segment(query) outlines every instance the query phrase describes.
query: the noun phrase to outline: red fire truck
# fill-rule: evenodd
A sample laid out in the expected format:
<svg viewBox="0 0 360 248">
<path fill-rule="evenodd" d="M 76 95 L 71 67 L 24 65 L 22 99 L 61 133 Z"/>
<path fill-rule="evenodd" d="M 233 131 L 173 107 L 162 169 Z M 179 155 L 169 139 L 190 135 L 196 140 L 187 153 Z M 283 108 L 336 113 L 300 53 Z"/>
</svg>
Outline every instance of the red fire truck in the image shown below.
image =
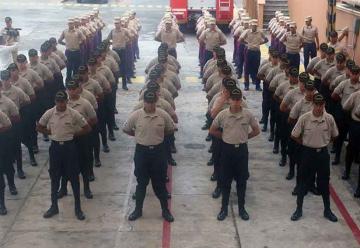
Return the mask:
<svg viewBox="0 0 360 248">
<path fill-rule="evenodd" d="M 195 27 L 197 19 L 202 15 L 202 9 L 204 8 L 208 10 L 216 19 L 217 24 L 221 26 L 227 26 L 231 21 L 233 17 L 234 0 L 170 0 L 170 5 L 172 12 L 177 18 L 178 23 L 182 29 L 186 28 L 191 29 Z"/>
</svg>

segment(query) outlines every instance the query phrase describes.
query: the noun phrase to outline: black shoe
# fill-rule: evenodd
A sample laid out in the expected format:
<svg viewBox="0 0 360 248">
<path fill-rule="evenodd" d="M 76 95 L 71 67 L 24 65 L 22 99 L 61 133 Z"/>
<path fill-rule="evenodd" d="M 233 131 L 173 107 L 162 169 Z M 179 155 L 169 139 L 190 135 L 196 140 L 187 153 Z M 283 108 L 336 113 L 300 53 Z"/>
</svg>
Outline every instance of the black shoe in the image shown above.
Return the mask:
<svg viewBox="0 0 360 248">
<path fill-rule="evenodd" d="M 259 122 L 259 124 L 264 124 L 264 119 L 262 118 Z"/>
<path fill-rule="evenodd" d="M 207 163 L 208 166 L 212 166 L 214 163 L 213 158 L 211 158 Z"/>
<path fill-rule="evenodd" d="M 34 159 L 36 158 L 30 158 L 30 165 L 34 167 L 36 167 L 38 164 L 36 160 Z"/>
<path fill-rule="evenodd" d="M 205 140 L 208 142 L 212 140 L 212 139 L 211 135 L 208 134 Z"/>
<path fill-rule="evenodd" d="M 267 127 L 268 126 L 264 125 L 261 131 L 263 132 L 267 132 Z"/>
<path fill-rule="evenodd" d="M 85 220 L 86 216 L 85 218 L 85 215 L 82 210 L 77 210 L 76 209 L 75 214 L 78 220 L 82 221 Z"/>
<path fill-rule="evenodd" d="M 130 78 L 127 80 L 127 84 L 132 84 L 133 83 Z"/>
<path fill-rule="evenodd" d="M 136 193 L 133 193 L 132 196 L 132 200 L 136 200 Z"/>
<path fill-rule="evenodd" d="M 95 181 L 95 177 L 94 174 L 90 174 L 88 180 L 89 178 L 90 183 L 91 182 Z"/>
<path fill-rule="evenodd" d="M 109 140 L 113 141 L 117 140 L 116 139 L 113 133 L 109 133 L 109 138 L 108 136 Z"/>
<path fill-rule="evenodd" d="M 216 181 L 217 180 L 217 176 L 214 172 L 211 176 L 210 181 Z"/>
<path fill-rule="evenodd" d="M 358 187 L 355 192 L 354 195 L 355 198 L 360 198 L 360 188 Z"/>
<path fill-rule="evenodd" d="M 291 173 L 290 171 L 286 177 L 286 180 L 292 180 L 294 177 L 294 173 L 292 170 Z"/>
<path fill-rule="evenodd" d="M 302 216 L 302 210 L 296 209 L 296 211 L 292 214 L 291 219 L 293 221 L 298 221 Z"/>
<path fill-rule="evenodd" d="M 241 79 L 242 77 L 241 73 L 240 75 L 237 76 L 237 79 Z"/>
<path fill-rule="evenodd" d="M 38 154 L 39 153 L 39 149 L 37 145 L 34 145 L 32 148 L 34 154 Z"/>
<path fill-rule="evenodd" d="M 60 199 L 66 196 L 67 196 L 67 190 L 61 189 L 57 192 L 57 198 Z"/>
<path fill-rule="evenodd" d="M 318 189 L 314 186 L 312 187 L 310 187 L 309 191 L 313 193 L 313 194 L 318 196 L 319 194 L 320 196 L 320 193 Z"/>
<path fill-rule="evenodd" d="M 119 127 L 115 124 L 114 123 L 113 130 L 117 130 L 115 131 L 119 130 Z"/>
<path fill-rule="evenodd" d="M 10 186 L 9 184 L 9 190 L 11 195 L 17 195 L 18 193 L 16 186 L 14 185 Z"/>
<path fill-rule="evenodd" d="M 221 195 L 221 191 L 220 187 L 216 187 L 212 194 L 212 198 L 216 199 L 220 197 Z"/>
<path fill-rule="evenodd" d="M 279 148 L 278 147 L 274 147 L 273 150 L 273 154 L 278 154 L 279 152 Z"/>
<path fill-rule="evenodd" d="M 90 189 L 84 189 L 84 196 L 88 199 L 93 199 L 93 195 Z"/>
<path fill-rule="evenodd" d="M 225 220 L 228 214 L 228 213 L 227 209 L 221 209 L 221 210 L 217 216 L 217 220 L 221 221 Z"/>
<path fill-rule="evenodd" d="M 324 213 L 324 217 L 330 221 L 333 222 L 337 222 L 338 220 L 338 219 L 334 213 L 329 209 L 330 210 L 325 210 Z"/>
<path fill-rule="evenodd" d="M 286 156 L 282 156 L 281 160 L 279 161 L 279 165 L 280 167 L 284 167 L 285 166 L 287 161 Z"/>
<path fill-rule="evenodd" d="M 249 91 L 249 86 L 245 86 L 244 89 L 244 91 Z"/>
<path fill-rule="evenodd" d="M 126 91 L 128 91 L 128 87 L 124 85 L 123 87 L 122 85 L 122 89 Z"/>
<path fill-rule="evenodd" d="M 271 142 L 274 141 L 274 134 L 275 133 L 271 132 L 269 137 L 268 140 L 269 141 Z"/>
<path fill-rule="evenodd" d="M 249 220 L 249 216 L 245 208 L 243 207 L 244 208 L 240 208 L 239 211 L 239 215 L 242 220 L 247 221 Z"/>
<path fill-rule="evenodd" d="M 43 135 L 43 141 L 48 142 L 49 140 L 49 139 L 48 135 Z"/>
<path fill-rule="evenodd" d="M 20 170 L 17 170 L 18 177 L 21 179 L 25 179 L 26 177 L 24 171 L 22 169 L 18 169 Z"/>
<path fill-rule="evenodd" d="M 262 89 L 260 86 L 257 86 L 256 89 L 256 91 L 260 91 L 261 93 Z"/>
<path fill-rule="evenodd" d="M 332 161 L 332 165 L 339 165 L 340 163 L 340 158 L 335 158 L 333 162 Z"/>
<path fill-rule="evenodd" d="M 350 178 L 349 173 L 344 172 L 342 178 L 342 180 L 349 180 Z"/>
<path fill-rule="evenodd" d="M 171 153 L 175 154 L 176 152 L 177 154 L 177 150 L 175 146 L 175 145 L 171 145 L 170 148 Z"/>
<path fill-rule="evenodd" d="M 168 222 L 172 222 L 174 221 L 174 217 L 173 216 L 168 209 L 164 209 L 162 212 L 162 216 L 164 219 L 165 220 Z"/>
<path fill-rule="evenodd" d="M 109 146 L 106 144 L 107 145 L 103 145 L 103 152 L 108 153 L 110 152 Z"/>
<path fill-rule="evenodd" d="M 206 124 L 208 123 L 204 124 L 204 127 L 203 125 L 201 129 L 204 130 L 208 130 L 210 128 L 208 124 Z"/>
<path fill-rule="evenodd" d="M 94 166 L 97 167 L 101 167 L 102 165 L 100 160 L 95 160 Z"/>
<path fill-rule="evenodd" d="M 118 111 L 115 107 L 114 112 L 114 114 L 118 114 Z"/>
<path fill-rule="evenodd" d="M 213 153 L 213 149 L 211 145 L 209 149 L 208 148 L 208 153 Z"/>
<path fill-rule="evenodd" d="M 44 214 L 43 217 L 47 219 L 48 218 L 50 218 L 58 214 L 59 212 L 59 211 L 58 207 L 51 206 Z"/>
<path fill-rule="evenodd" d="M 141 217 L 142 217 L 142 210 L 136 210 L 136 209 L 129 215 L 128 220 L 130 221 L 134 221 Z"/>
<path fill-rule="evenodd" d="M 171 158 L 169 159 L 168 160 L 168 164 L 170 164 L 172 166 L 177 166 L 177 165 L 176 161 L 172 158 Z"/>
<path fill-rule="evenodd" d="M 0 215 L 3 216 L 7 214 L 7 210 L 5 206 L 6 205 L 1 204 L 0 207 Z"/>
<path fill-rule="evenodd" d="M 297 196 L 299 192 L 299 190 L 297 186 L 295 186 L 292 192 L 293 197 L 294 196 Z"/>
<path fill-rule="evenodd" d="M 330 150 L 331 155 L 332 154 L 336 153 L 336 151 L 335 147 L 331 147 L 333 148 Z"/>
</svg>

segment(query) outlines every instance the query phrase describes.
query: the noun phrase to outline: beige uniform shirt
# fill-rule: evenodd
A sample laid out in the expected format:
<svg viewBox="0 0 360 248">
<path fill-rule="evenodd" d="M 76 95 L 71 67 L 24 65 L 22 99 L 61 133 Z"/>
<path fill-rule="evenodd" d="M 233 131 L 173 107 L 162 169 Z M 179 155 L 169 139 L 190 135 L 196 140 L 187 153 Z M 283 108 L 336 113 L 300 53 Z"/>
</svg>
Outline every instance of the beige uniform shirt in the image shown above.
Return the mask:
<svg viewBox="0 0 360 248">
<path fill-rule="evenodd" d="M 26 70 L 18 72 L 21 77 L 23 77 L 28 80 L 31 85 L 35 90 L 40 89 L 44 87 L 44 83 L 43 80 L 38 73 L 33 70 L 34 69 L 27 68 Z"/>
<path fill-rule="evenodd" d="M 285 81 L 279 85 L 276 89 L 274 94 L 281 99 L 284 99 L 285 95 L 291 90 L 296 88 L 298 87 L 297 83 L 296 85 L 291 85 L 288 79 L 287 81 Z"/>
<path fill-rule="evenodd" d="M 269 82 L 270 83 L 274 78 L 276 76 L 282 72 L 284 72 L 280 67 L 279 65 L 270 70 L 265 79 L 265 81 Z"/>
<path fill-rule="evenodd" d="M 17 108 L 19 109 L 24 106 L 30 104 L 30 99 L 28 95 L 24 93 L 21 89 L 13 85 L 8 88 L 10 89 L 4 89 L 2 90 L 2 94 L 7 97 L 16 104 Z"/>
<path fill-rule="evenodd" d="M 258 122 L 250 111 L 246 109 L 242 109 L 239 113 L 231 113 L 229 108 L 222 111 L 218 114 L 214 120 L 212 125 L 218 128 L 223 128 L 222 138 L 225 143 L 230 144 L 240 144 L 247 143 L 248 139 L 249 129 L 250 126 L 258 126 Z"/>
<path fill-rule="evenodd" d="M 176 116 L 175 112 L 171 105 L 165 100 L 161 98 L 160 97 L 156 103 L 156 107 L 161 109 L 165 111 L 167 113 L 172 117 Z M 144 101 L 140 101 L 134 108 L 133 111 L 135 111 L 144 107 Z"/>
<path fill-rule="evenodd" d="M 346 80 L 350 78 L 345 74 L 347 73 L 344 73 L 338 76 L 330 83 L 329 87 L 332 92 L 341 82 Z"/>
<path fill-rule="evenodd" d="M 94 80 L 97 81 L 100 85 L 104 93 L 105 92 L 109 92 L 111 91 L 111 87 L 110 82 L 108 82 L 106 78 L 102 73 L 98 72 L 95 74 L 89 74 L 89 77 Z"/>
<path fill-rule="evenodd" d="M 72 29 L 74 30 L 64 30 L 62 34 L 63 35 L 65 39 L 66 49 L 73 51 L 80 50 L 80 44 L 85 40 L 83 35 L 80 30 L 76 29 Z"/>
<path fill-rule="evenodd" d="M 37 62 L 39 63 L 34 64 L 30 64 L 31 69 L 32 69 L 39 74 L 38 75 L 45 81 L 54 79 L 53 78 L 53 74 L 51 70 L 46 66 L 44 64 Z"/>
<path fill-rule="evenodd" d="M 159 96 L 168 102 L 172 107 L 173 108 L 175 107 L 175 103 L 173 98 L 170 92 L 166 89 L 162 87 L 160 89 Z M 140 101 L 144 99 L 144 95 L 145 91 L 143 90 L 140 95 L 139 99 Z"/>
<path fill-rule="evenodd" d="M 179 63 L 175 58 L 176 57 L 174 57 L 170 55 L 168 55 L 168 60 L 167 62 L 178 71 L 181 67 Z M 146 66 L 145 73 L 151 72 L 150 71 L 155 65 L 159 63 L 158 61 L 158 57 L 153 58 Z"/>
<path fill-rule="evenodd" d="M 19 77 L 17 81 L 13 82 L 12 81 L 12 86 L 13 85 L 21 89 L 26 94 L 29 96 L 35 95 L 34 89 L 33 88 L 27 79 L 23 78 L 24 77 Z"/>
<path fill-rule="evenodd" d="M 319 61 L 314 67 L 315 70 L 322 76 L 324 76 L 327 70 L 328 70 L 332 67 L 335 66 L 335 62 L 334 61 L 330 62 L 326 59 L 323 59 Z M 319 78 L 317 77 L 319 76 L 315 75 L 316 78 Z"/>
<path fill-rule="evenodd" d="M 103 90 L 98 81 L 94 80 L 94 79 L 89 77 L 89 80 L 86 82 L 81 84 L 83 88 L 84 89 L 88 90 L 90 92 L 95 96 L 101 95 L 103 92 Z"/>
<path fill-rule="evenodd" d="M 103 64 L 97 68 L 97 72 L 98 72 L 105 76 L 108 82 L 112 85 L 113 85 L 117 82 L 115 82 L 115 78 L 110 68 L 108 67 L 104 64 Z"/>
<path fill-rule="evenodd" d="M 360 91 L 358 90 L 350 95 L 345 103 L 344 102 L 343 108 L 345 111 L 349 111 L 351 112 L 351 116 L 353 120 L 358 121 L 360 122 L 360 117 L 357 115 L 356 115 L 358 107 L 359 105 L 360 107 Z"/>
<path fill-rule="evenodd" d="M 73 140 L 75 133 L 79 130 L 87 125 L 87 122 L 83 116 L 77 111 L 71 108 L 67 108 L 64 112 L 60 112 L 56 110 L 56 106 L 46 111 L 39 121 L 39 124 L 48 128 L 51 132 L 50 139 L 59 142 L 69 141 Z"/>
<path fill-rule="evenodd" d="M 226 44 L 226 38 L 224 34 L 219 30 L 211 31 L 210 29 L 206 29 L 201 35 L 199 39 L 205 42 L 205 49 L 209 51 L 213 51 L 213 48 L 217 45 L 222 45 Z"/>
<path fill-rule="evenodd" d="M 247 32 L 244 32 L 242 37 L 240 38 L 244 39 L 247 44 L 248 49 L 251 50 L 260 50 L 260 46 L 263 41 L 264 41 L 265 37 L 264 33 L 261 33 L 263 32 L 256 30 L 258 31 L 253 32 L 253 31 L 249 29 Z"/>
<path fill-rule="evenodd" d="M 11 118 L 19 115 L 19 110 L 15 103 L 9 98 L 7 96 L 1 95 L 0 98 L 0 110 L 6 114 L 9 118 Z"/>
<path fill-rule="evenodd" d="M 292 119 L 297 119 L 304 114 L 312 110 L 313 108 L 313 102 L 311 101 L 306 100 L 304 96 L 303 98 L 296 102 L 292 109 L 291 110 L 289 116 Z"/>
<path fill-rule="evenodd" d="M 40 58 L 40 63 L 44 64 L 52 73 L 52 74 L 57 73 L 61 73 L 60 68 L 55 61 L 56 60 L 51 59 L 50 57 L 46 59 L 41 57 Z"/>
<path fill-rule="evenodd" d="M 109 35 L 108 39 L 112 39 L 112 45 L 113 49 L 124 49 L 126 46 L 127 41 L 131 38 L 129 38 L 129 33 L 126 29 L 122 28 L 120 30 L 114 29 L 113 29 Z"/>
<path fill-rule="evenodd" d="M 347 79 L 339 84 L 334 90 L 333 92 L 341 97 L 341 103 L 344 108 L 344 105 L 346 101 L 347 101 L 351 94 L 357 91 L 359 91 L 360 87 L 360 83 L 358 81 L 356 84 L 352 84 L 350 79 Z"/>
<path fill-rule="evenodd" d="M 338 130 L 334 119 L 332 115 L 331 115 L 326 112 L 320 117 L 315 117 L 311 111 L 301 116 L 298 120 L 292 132 L 292 136 L 298 138 L 302 138 L 303 145 L 312 148 L 322 148 L 328 146 L 332 138 L 338 137 Z"/>
<path fill-rule="evenodd" d="M 79 99 L 75 100 L 68 99 L 68 106 L 77 111 L 85 118 L 85 120 L 89 122 L 91 120 L 96 118 L 96 113 L 93 107 L 90 103 L 89 101 L 84 98 L 80 97 Z"/>
<path fill-rule="evenodd" d="M 321 59 L 321 57 L 314 57 L 316 58 L 312 58 L 309 63 L 307 67 L 307 70 L 311 71 L 312 70 L 313 70 L 315 66 Z"/>
<path fill-rule="evenodd" d="M 304 92 L 301 92 L 300 88 L 298 87 L 295 88 L 290 90 L 285 94 L 285 95 L 282 102 L 291 110 L 293 108 L 297 101 L 298 101 L 304 97 Z"/>
<path fill-rule="evenodd" d="M 303 42 L 303 40 L 301 36 L 298 33 L 292 34 L 290 32 L 285 34 L 286 39 L 285 43 L 286 47 L 286 52 L 294 54 L 294 53 L 298 53 L 300 52 L 300 48 Z"/>
<path fill-rule="evenodd" d="M 67 61 L 67 59 L 65 55 L 61 50 L 57 49 L 52 52 L 54 53 L 59 57 L 65 62 Z"/>
<path fill-rule="evenodd" d="M 302 28 L 302 36 L 305 43 L 311 43 L 315 42 L 315 38 L 318 33 L 318 29 L 317 27 L 312 25 L 311 26 L 307 26 L 307 25 Z"/>
<path fill-rule="evenodd" d="M 183 38 L 183 36 L 181 32 L 177 29 L 172 28 L 170 31 L 165 30 L 167 29 L 162 29 L 157 32 L 155 36 L 156 40 L 167 43 L 169 48 L 176 48 L 178 42 L 182 40 Z"/>
<path fill-rule="evenodd" d="M 95 96 L 89 91 L 85 89 L 82 89 L 82 93 L 79 95 L 83 98 L 90 102 L 90 103 L 94 110 L 97 110 L 98 108 L 98 104 Z"/>
<path fill-rule="evenodd" d="M 103 60 L 104 65 L 106 65 L 111 70 L 113 74 L 115 74 L 119 72 L 119 66 L 115 60 L 114 58 L 109 55 L 108 54 L 105 58 L 104 62 Z"/>
<path fill-rule="evenodd" d="M 287 77 L 285 72 L 284 72 L 282 73 L 281 73 L 277 75 L 271 80 L 269 85 L 269 89 L 271 92 L 275 92 L 279 86 L 280 85 L 284 82 L 289 82 L 289 78 Z"/>
<path fill-rule="evenodd" d="M 339 69 L 335 66 L 334 66 L 330 68 L 326 71 L 326 72 L 322 77 L 322 81 L 328 81 L 330 86 L 332 84 L 333 80 L 335 80 L 336 77 L 341 75 L 344 74 L 345 74 L 345 69 L 341 70 L 337 70 Z"/>
<path fill-rule="evenodd" d="M 0 128 L 4 128 L 9 127 L 11 126 L 11 122 L 7 115 L 4 112 L 0 111 Z"/>
<path fill-rule="evenodd" d="M 161 144 L 163 142 L 165 134 L 172 133 L 175 129 L 174 123 L 169 115 L 163 110 L 157 108 L 155 113 L 147 113 L 142 109 L 137 110 L 131 114 L 128 120 L 124 123 L 123 129 L 125 132 L 129 132 L 134 131 L 135 135 L 135 139 L 137 144 L 148 146 Z"/>
<path fill-rule="evenodd" d="M 62 60 L 56 53 L 52 52 L 49 57 L 53 59 L 59 67 L 60 68 L 65 68 L 66 66 L 65 61 Z"/>
<path fill-rule="evenodd" d="M 115 61 L 119 66 L 121 62 L 121 60 L 118 54 L 114 51 L 110 49 L 109 48 L 107 55 L 107 56 L 111 56 Z"/>
</svg>

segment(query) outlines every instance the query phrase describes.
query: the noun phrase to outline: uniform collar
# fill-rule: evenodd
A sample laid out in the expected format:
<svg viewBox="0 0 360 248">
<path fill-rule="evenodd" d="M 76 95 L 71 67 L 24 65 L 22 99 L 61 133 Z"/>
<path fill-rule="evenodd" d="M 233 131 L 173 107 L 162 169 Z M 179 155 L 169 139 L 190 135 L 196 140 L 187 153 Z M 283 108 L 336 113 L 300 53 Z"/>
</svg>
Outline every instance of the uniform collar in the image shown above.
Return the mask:
<svg viewBox="0 0 360 248">
<path fill-rule="evenodd" d="M 158 112 L 156 108 L 154 113 L 147 113 L 144 109 L 143 107 L 143 111 L 145 115 L 145 118 L 153 118 L 158 117 Z"/>
<path fill-rule="evenodd" d="M 237 119 L 242 119 L 244 116 L 244 112 L 242 107 L 241 109 L 239 112 L 235 113 L 232 113 L 230 110 L 230 106 L 228 110 L 229 112 L 229 117 Z"/>
<path fill-rule="evenodd" d="M 325 121 L 325 110 L 323 114 L 323 115 L 319 117 L 315 117 L 311 111 L 311 116 L 310 120 L 313 122 L 316 122 L 321 123 Z"/>
</svg>

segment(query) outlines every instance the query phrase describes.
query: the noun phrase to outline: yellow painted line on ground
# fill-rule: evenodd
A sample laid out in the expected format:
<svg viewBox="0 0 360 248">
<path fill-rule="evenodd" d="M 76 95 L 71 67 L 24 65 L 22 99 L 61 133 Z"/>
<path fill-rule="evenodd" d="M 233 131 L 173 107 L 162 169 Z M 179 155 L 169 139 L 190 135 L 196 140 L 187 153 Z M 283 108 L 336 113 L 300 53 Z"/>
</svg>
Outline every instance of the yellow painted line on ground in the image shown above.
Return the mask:
<svg viewBox="0 0 360 248">
<path fill-rule="evenodd" d="M 145 82 L 145 77 L 143 76 L 138 76 L 130 81 L 134 82 L 132 83 L 136 83 L 140 84 Z"/>
<path fill-rule="evenodd" d="M 199 77 L 190 76 L 189 77 L 185 77 L 186 82 L 191 83 L 198 83 L 201 81 L 197 78 Z"/>
<path fill-rule="evenodd" d="M 139 8 L 144 8 L 146 6 L 142 5 L 138 5 Z"/>
</svg>

